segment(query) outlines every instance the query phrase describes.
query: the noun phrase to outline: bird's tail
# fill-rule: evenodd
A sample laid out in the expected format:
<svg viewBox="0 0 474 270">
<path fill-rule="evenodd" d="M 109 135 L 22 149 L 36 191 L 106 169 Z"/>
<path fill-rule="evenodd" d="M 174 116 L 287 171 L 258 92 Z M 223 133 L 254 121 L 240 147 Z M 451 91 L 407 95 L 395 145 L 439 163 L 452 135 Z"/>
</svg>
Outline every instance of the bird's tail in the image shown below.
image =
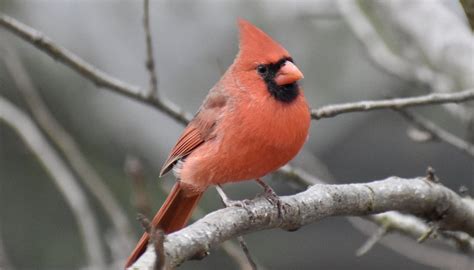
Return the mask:
<svg viewBox="0 0 474 270">
<path fill-rule="evenodd" d="M 191 216 L 192 213 L 204 192 L 190 194 L 187 190 L 183 189 L 183 184 L 179 181 L 177 181 L 164 203 L 151 222 L 153 227 L 163 230 L 166 235 L 182 228 L 186 225 Z M 128 268 L 145 252 L 149 239 L 149 235 L 146 231 L 127 260 L 125 267 Z"/>
</svg>

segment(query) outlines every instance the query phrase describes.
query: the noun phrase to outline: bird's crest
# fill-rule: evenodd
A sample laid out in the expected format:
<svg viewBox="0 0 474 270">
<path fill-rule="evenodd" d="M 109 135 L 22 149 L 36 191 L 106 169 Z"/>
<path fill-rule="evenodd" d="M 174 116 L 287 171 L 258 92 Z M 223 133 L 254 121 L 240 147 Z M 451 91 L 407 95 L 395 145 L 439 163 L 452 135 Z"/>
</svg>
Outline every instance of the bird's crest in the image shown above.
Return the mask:
<svg viewBox="0 0 474 270">
<path fill-rule="evenodd" d="M 263 63 L 274 63 L 285 57 L 289 57 L 288 51 L 275 41 L 271 37 L 249 22 L 243 19 L 238 19 L 239 30 L 240 34 L 239 53 L 237 58 L 237 62 L 241 62 L 241 64 L 252 65 L 256 62 Z"/>
</svg>

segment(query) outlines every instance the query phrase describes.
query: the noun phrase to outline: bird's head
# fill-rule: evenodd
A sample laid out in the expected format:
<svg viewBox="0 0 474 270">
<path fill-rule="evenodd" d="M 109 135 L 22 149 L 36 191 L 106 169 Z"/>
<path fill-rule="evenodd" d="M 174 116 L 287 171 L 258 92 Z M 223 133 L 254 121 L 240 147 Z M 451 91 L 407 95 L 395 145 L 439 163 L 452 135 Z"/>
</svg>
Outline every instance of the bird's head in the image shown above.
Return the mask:
<svg viewBox="0 0 474 270">
<path fill-rule="evenodd" d="M 255 85 L 258 87 L 251 87 L 256 91 L 263 89 L 268 91 L 260 94 L 269 94 L 279 101 L 288 103 L 296 99 L 299 93 L 299 88 L 297 81 L 303 78 L 303 74 L 294 63 L 292 58 L 286 49 L 261 30 L 246 20 L 240 19 L 238 20 L 240 36 L 239 52 L 234 62 L 234 70 L 239 73 L 243 79 L 242 83 L 247 84 Z"/>
</svg>

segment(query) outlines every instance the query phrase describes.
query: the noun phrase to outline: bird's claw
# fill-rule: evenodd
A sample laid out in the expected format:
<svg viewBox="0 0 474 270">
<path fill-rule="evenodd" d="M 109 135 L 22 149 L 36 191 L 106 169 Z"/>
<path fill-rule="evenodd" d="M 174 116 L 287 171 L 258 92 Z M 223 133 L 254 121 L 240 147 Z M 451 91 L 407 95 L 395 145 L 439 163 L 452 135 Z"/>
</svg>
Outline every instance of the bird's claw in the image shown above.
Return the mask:
<svg viewBox="0 0 474 270">
<path fill-rule="evenodd" d="M 247 199 L 241 200 L 237 200 L 223 199 L 223 202 L 226 207 L 237 207 L 244 208 L 249 204 L 249 200 Z"/>
<path fill-rule="evenodd" d="M 227 207 L 239 207 L 244 208 L 249 204 L 249 200 L 246 199 L 242 200 L 231 200 L 225 193 L 220 185 L 218 185 L 217 184 L 216 189 L 218 193 L 221 198 L 222 203 Z"/>
<path fill-rule="evenodd" d="M 272 188 L 260 179 L 256 179 L 257 183 L 258 183 L 263 187 L 264 191 L 261 195 L 273 205 L 277 207 L 278 211 L 278 217 L 281 217 L 284 210 L 284 206 L 280 198 Z"/>
</svg>

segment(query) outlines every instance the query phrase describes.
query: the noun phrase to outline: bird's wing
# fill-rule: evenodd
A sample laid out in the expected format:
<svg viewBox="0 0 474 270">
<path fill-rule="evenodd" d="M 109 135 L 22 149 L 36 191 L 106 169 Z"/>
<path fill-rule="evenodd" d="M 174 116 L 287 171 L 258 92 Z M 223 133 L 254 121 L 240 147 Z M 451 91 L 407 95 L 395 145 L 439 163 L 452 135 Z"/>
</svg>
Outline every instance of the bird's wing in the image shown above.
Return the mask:
<svg viewBox="0 0 474 270">
<path fill-rule="evenodd" d="M 195 117 L 188 125 L 171 151 L 161 170 L 160 175 L 161 176 L 168 172 L 176 163 L 178 161 L 188 155 L 203 143 L 213 137 L 213 131 L 225 105 L 226 105 L 227 97 L 222 92 L 217 89 L 212 89 Z"/>
</svg>

